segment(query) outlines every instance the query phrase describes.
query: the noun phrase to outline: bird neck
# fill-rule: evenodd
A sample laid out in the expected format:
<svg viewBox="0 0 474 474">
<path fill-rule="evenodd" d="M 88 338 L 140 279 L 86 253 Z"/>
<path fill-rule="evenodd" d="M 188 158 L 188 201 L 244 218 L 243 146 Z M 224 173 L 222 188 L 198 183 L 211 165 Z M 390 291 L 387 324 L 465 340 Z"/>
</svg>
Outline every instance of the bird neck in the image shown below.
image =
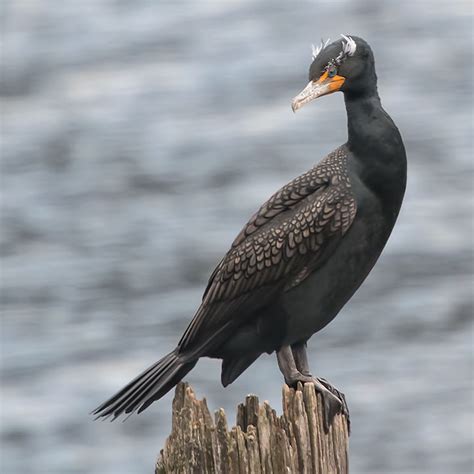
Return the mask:
<svg viewBox="0 0 474 474">
<path fill-rule="evenodd" d="M 376 88 L 374 86 L 373 90 L 356 96 L 345 94 L 345 99 L 348 121 L 348 140 L 347 145 L 353 158 L 351 166 L 363 182 L 385 202 L 394 216 L 397 214 L 405 188 L 406 180 L 406 158 L 405 151 L 401 136 L 394 122 L 382 107 Z"/>
<path fill-rule="evenodd" d="M 348 122 L 348 140 L 347 144 L 349 148 L 361 161 L 366 160 L 372 165 L 375 157 L 379 161 L 389 160 L 400 158 L 404 158 L 404 146 L 399 131 L 391 118 L 382 107 L 376 88 L 375 86 L 371 91 L 356 95 L 345 94 L 345 100 Z"/>
<path fill-rule="evenodd" d="M 387 115 L 383 109 L 376 88 L 372 91 L 368 91 L 364 93 L 355 95 L 346 94 L 344 95 L 348 121 L 348 145 L 353 149 L 363 148 L 376 145 L 380 138 L 380 119 L 384 122 Z"/>
</svg>

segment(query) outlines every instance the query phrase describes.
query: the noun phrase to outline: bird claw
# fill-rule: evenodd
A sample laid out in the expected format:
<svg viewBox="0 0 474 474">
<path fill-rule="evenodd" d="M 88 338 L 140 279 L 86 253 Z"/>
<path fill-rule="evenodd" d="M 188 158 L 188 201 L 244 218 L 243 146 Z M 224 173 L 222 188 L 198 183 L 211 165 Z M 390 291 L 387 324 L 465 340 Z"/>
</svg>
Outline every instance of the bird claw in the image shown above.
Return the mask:
<svg viewBox="0 0 474 474">
<path fill-rule="evenodd" d="M 325 433 L 328 433 L 330 428 L 337 413 L 340 413 L 342 409 L 342 404 L 340 400 L 334 395 L 328 391 L 320 391 L 318 390 L 322 397 L 323 403 L 323 409 L 324 413 L 323 420 L 324 429 Z"/>
<path fill-rule="evenodd" d="M 324 378 L 319 377 L 315 379 L 322 385 L 341 402 L 340 413 L 346 418 L 347 422 L 347 427 L 350 435 L 350 414 L 347 402 L 344 393 L 337 389 Z"/>
<path fill-rule="evenodd" d="M 325 432 L 328 432 L 336 414 L 342 413 L 348 416 L 348 410 L 344 395 L 332 386 L 327 380 L 314 377 L 308 374 L 302 374 L 298 372 L 293 374 L 284 381 L 290 386 L 298 389 L 298 383 L 312 383 L 315 387 L 316 391 L 321 394 L 323 405 L 323 423 Z"/>
</svg>

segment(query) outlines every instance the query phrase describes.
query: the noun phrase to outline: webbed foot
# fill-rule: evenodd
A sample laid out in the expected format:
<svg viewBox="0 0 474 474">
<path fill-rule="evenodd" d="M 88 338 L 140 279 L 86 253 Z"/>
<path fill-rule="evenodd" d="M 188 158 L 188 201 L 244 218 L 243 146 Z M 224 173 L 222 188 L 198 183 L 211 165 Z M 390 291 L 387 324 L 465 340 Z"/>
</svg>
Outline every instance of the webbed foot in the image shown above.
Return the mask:
<svg viewBox="0 0 474 474">
<path fill-rule="evenodd" d="M 317 379 L 326 389 L 340 400 L 342 405 L 341 409 L 341 413 L 346 417 L 347 423 L 347 428 L 350 435 L 350 414 L 347 402 L 344 393 L 340 391 L 324 378 L 318 377 Z"/>
<path fill-rule="evenodd" d="M 304 343 L 292 345 L 292 347 L 282 346 L 277 353 L 278 364 L 286 382 L 289 386 L 296 387 L 298 382 L 305 383 L 313 383 L 316 391 L 321 394 L 323 402 L 323 423 L 326 434 L 328 432 L 336 414 L 339 413 L 346 415 L 348 426 L 348 430 L 350 429 L 349 412 L 344 394 L 335 388 L 326 379 L 313 377 L 309 371 L 306 353 L 306 348 Z"/>
<path fill-rule="evenodd" d="M 344 412 L 345 399 L 341 399 L 338 395 L 340 393 L 324 380 L 324 384 L 320 379 L 295 371 L 288 375 L 285 379 L 286 384 L 296 389 L 298 382 L 305 383 L 311 383 L 315 386 L 315 390 L 320 393 L 323 401 L 323 423 L 325 432 L 328 432 L 336 414 Z M 333 391 L 326 387 L 325 382 L 333 389 Z"/>
</svg>

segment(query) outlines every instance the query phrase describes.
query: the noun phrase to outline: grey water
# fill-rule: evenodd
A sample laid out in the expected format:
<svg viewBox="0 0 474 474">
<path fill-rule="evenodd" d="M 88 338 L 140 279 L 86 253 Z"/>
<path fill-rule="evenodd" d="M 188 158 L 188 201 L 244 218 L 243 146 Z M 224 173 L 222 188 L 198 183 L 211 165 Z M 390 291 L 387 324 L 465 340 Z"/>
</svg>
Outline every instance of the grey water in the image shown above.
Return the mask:
<svg viewBox="0 0 474 474">
<path fill-rule="evenodd" d="M 143 369 L 173 348 L 197 307 L 208 277 L 248 217 L 279 187 L 311 166 L 346 139 L 346 121 L 342 94 L 322 98 L 293 115 L 290 100 L 306 83 L 312 42 L 344 33 L 363 36 L 374 47 L 381 99 L 404 136 L 409 163 L 408 187 L 403 209 L 385 252 L 365 283 L 336 319 L 309 342 L 312 371 L 329 379 L 347 395 L 352 413 L 350 460 L 352 473 L 472 473 L 473 409 L 472 243 L 473 177 L 472 140 L 472 5 L 470 1 L 347 0 L 333 1 L 139 1 L 69 2 L 7 0 L 2 5 L 1 144 L 1 471 L 7 473 L 149 473 L 170 429 L 171 394 L 125 423 L 95 422 L 88 413 Z M 212 408 L 224 407 L 233 423 L 236 405 L 251 391 L 280 409 L 281 379 L 274 356 L 264 356 L 227 389 L 221 388 L 219 363 L 203 359 L 187 379 Z"/>
</svg>

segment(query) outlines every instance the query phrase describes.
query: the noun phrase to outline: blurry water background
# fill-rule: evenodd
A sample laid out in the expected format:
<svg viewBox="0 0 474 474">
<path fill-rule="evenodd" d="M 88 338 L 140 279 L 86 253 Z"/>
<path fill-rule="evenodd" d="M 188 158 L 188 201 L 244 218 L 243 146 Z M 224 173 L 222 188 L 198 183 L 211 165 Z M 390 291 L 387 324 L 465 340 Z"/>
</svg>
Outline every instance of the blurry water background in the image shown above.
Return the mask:
<svg viewBox="0 0 474 474">
<path fill-rule="evenodd" d="M 150 473 L 169 430 L 172 393 L 141 415 L 122 423 L 94 422 L 87 413 L 156 359 L 172 349 L 198 306 L 209 274 L 251 213 L 282 184 L 308 169 L 347 137 L 342 93 L 323 98 L 294 115 L 290 108 L 291 98 L 306 84 L 311 42 L 345 33 L 363 36 L 374 48 L 382 102 L 403 133 L 409 161 L 409 183 L 403 209 L 386 251 L 362 288 L 331 325 L 310 340 L 310 360 L 315 373 L 326 377 L 347 394 L 354 418 L 350 452 L 352 473 L 467 473 L 472 471 L 472 199 L 472 5 L 470 1 L 349 0 L 343 1 L 84 1 L 9 0 L 2 3 L 1 152 L 1 226 L 2 473 Z M 252 391 L 278 408 L 282 381 L 274 356 L 264 356 L 228 389 L 220 386 L 220 366 L 216 361 L 202 360 L 187 379 L 212 408 L 224 407 L 233 423 L 235 405 Z"/>
</svg>

